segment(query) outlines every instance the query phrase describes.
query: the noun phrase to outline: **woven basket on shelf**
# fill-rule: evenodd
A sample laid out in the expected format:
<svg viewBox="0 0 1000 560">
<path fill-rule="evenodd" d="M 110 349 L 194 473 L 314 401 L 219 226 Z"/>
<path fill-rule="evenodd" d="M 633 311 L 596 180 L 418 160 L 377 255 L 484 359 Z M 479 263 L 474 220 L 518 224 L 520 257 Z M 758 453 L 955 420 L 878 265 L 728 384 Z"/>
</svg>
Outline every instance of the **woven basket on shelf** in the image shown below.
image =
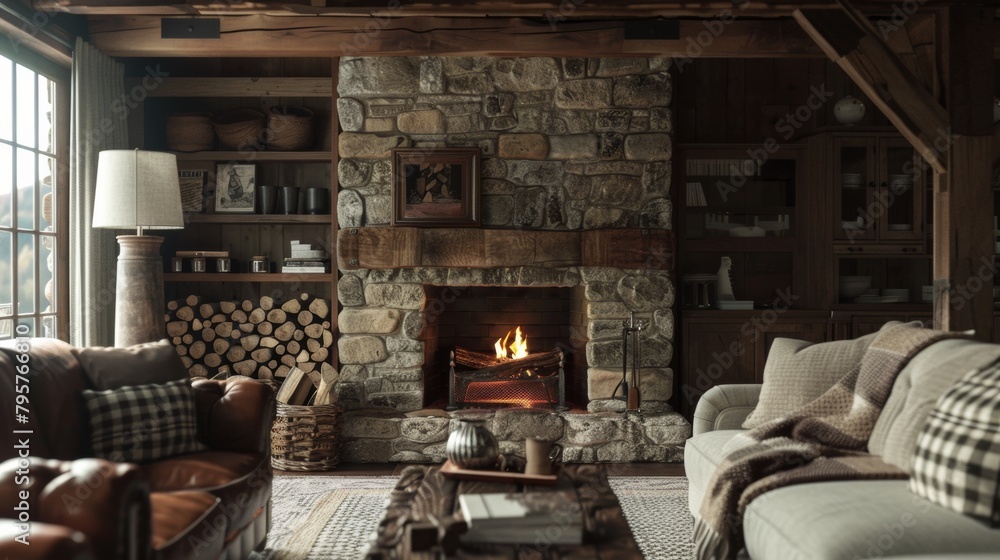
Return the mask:
<svg viewBox="0 0 1000 560">
<path fill-rule="evenodd" d="M 176 113 L 168 116 L 166 120 L 166 140 L 168 149 L 183 152 L 191 152 L 211 150 L 214 146 L 215 134 L 210 113 L 196 113 Z"/>
<path fill-rule="evenodd" d="M 268 112 L 267 127 L 267 145 L 269 150 L 287 151 L 300 150 L 312 147 L 314 142 L 313 133 L 313 113 L 309 108 L 283 105 L 271 107 Z"/>
<path fill-rule="evenodd" d="M 271 463 L 273 468 L 291 471 L 319 471 L 333 469 L 339 462 L 338 446 L 341 429 L 342 411 L 339 405 L 298 406 L 288 405 L 278 402 L 277 407 L 277 415 L 271 431 Z"/>
<path fill-rule="evenodd" d="M 213 118 L 214 128 L 223 149 L 238 150 L 248 149 L 259 150 L 264 148 L 264 129 L 266 120 L 264 114 L 254 109 L 246 108 L 239 108 L 220 113 Z"/>
</svg>

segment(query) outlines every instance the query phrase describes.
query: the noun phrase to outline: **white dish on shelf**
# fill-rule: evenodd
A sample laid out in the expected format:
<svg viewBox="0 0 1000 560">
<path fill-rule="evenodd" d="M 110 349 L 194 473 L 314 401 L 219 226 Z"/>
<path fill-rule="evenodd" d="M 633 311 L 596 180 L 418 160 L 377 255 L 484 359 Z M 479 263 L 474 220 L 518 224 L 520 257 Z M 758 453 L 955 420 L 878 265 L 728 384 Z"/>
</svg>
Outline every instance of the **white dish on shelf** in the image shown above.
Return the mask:
<svg viewBox="0 0 1000 560">
<path fill-rule="evenodd" d="M 717 302 L 717 308 L 721 310 L 753 310 L 753 300 L 726 300 Z"/>
<path fill-rule="evenodd" d="M 765 235 L 765 231 L 762 227 L 748 226 L 741 226 L 737 227 L 729 228 L 729 235 L 735 237 L 762 237 Z"/>
</svg>

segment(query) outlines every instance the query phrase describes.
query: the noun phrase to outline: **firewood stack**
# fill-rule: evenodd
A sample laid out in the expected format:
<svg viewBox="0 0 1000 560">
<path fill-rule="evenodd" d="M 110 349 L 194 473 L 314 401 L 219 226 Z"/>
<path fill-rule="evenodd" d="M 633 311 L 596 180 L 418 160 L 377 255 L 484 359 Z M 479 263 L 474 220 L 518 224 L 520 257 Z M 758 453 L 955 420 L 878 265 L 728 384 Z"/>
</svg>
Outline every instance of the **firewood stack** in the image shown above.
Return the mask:
<svg viewBox="0 0 1000 560">
<path fill-rule="evenodd" d="M 332 383 L 336 377 L 336 369 L 329 363 L 330 351 L 334 339 L 329 320 L 331 309 L 327 300 L 303 294 L 297 299 L 290 299 L 277 306 L 273 298 L 266 296 L 254 301 L 208 303 L 194 295 L 167 303 L 166 326 L 167 334 L 192 377 L 210 377 L 225 371 L 264 380 L 286 377 L 293 367 L 304 371 L 317 387 L 322 380 Z"/>
</svg>

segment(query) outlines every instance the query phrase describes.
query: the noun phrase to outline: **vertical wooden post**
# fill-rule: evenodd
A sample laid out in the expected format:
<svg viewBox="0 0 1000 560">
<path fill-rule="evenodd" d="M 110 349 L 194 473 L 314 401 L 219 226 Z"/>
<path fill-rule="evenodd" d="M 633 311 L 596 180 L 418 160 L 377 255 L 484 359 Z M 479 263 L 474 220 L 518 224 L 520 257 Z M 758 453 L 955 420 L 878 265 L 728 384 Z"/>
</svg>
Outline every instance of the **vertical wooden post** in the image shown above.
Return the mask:
<svg viewBox="0 0 1000 560">
<path fill-rule="evenodd" d="M 946 104 L 951 125 L 935 139 L 936 147 L 945 155 L 946 172 L 934 175 L 934 280 L 935 288 L 934 327 L 949 330 L 975 329 L 977 338 L 989 341 L 992 337 L 992 286 L 995 273 L 993 235 L 993 195 L 990 185 L 991 170 L 993 61 L 992 52 L 993 13 L 982 6 L 963 5 L 942 8 L 939 14 L 939 52 Z"/>
<path fill-rule="evenodd" d="M 339 164 L 339 115 L 337 106 L 338 94 L 340 58 L 331 58 L 332 75 L 331 114 L 330 132 L 331 138 L 331 174 L 332 180 L 330 198 L 330 206 L 331 222 L 330 237 L 331 257 L 336 251 L 339 233 L 338 208 L 339 182 L 338 170 Z M 330 329 L 334 337 L 334 343 L 331 347 L 329 361 L 338 371 L 340 370 L 338 344 L 339 335 L 338 320 L 340 310 L 338 285 L 341 274 L 334 260 L 333 279 L 331 293 Z"/>
</svg>

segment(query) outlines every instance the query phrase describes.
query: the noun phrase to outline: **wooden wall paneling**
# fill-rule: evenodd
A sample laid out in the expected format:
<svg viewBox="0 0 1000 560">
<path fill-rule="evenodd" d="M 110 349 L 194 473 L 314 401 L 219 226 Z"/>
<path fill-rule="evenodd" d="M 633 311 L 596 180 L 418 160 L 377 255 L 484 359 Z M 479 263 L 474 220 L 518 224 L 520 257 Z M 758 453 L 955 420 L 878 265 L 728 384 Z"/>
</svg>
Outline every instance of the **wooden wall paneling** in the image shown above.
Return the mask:
<svg viewBox="0 0 1000 560">
<path fill-rule="evenodd" d="M 744 111 L 746 122 L 746 142 L 751 143 L 757 143 L 767 137 L 768 129 L 762 117 L 762 108 L 771 97 L 773 86 L 773 71 L 774 61 L 767 59 L 746 60 L 746 75 L 754 78 L 746 81 L 746 89 Z"/>
<path fill-rule="evenodd" d="M 746 86 L 745 59 L 731 59 L 726 61 L 727 65 L 727 83 L 726 87 L 727 95 L 725 109 L 726 125 L 726 141 L 730 143 L 746 143 L 746 121 L 742 108 L 744 100 Z M 755 78 L 751 76 L 751 80 Z"/>
<path fill-rule="evenodd" d="M 832 94 L 831 98 L 825 100 L 822 108 L 814 112 L 810 123 L 803 130 L 811 130 L 820 128 L 836 122 L 832 115 L 833 105 L 841 98 L 836 96 L 836 89 L 834 76 L 832 70 L 836 68 L 827 59 L 810 59 L 808 71 L 809 77 L 809 84 L 814 85 L 824 91 Z"/>
<path fill-rule="evenodd" d="M 697 101 L 699 142 L 725 142 L 727 138 L 726 129 L 727 90 L 728 86 L 727 61 L 712 59 L 699 60 L 700 70 L 698 74 L 698 90 Z"/>
<path fill-rule="evenodd" d="M 241 226 L 237 225 L 223 225 L 215 229 L 220 237 L 218 240 L 220 250 L 224 250 L 229 251 L 230 257 L 234 259 L 233 267 L 241 272 L 248 272 L 248 268 L 249 257 L 254 255 L 245 253 L 241 241 Z M 212 249 L 210 246 L 206 249 Z M 213 228 L 205 228 L 210 230 Z"/>
<path fill-rule="evenodd" d="M 796 107 L 805 103 L 810 93 L 810 85 L 809 76 L 810 61 L 806 59 L 776 59 L 774 63 L 772 101 L 776 104 L 782 104 Z"/>
<path fill-rule="evenodd" d="M 338 216 L 337 211 L 338 205 L 339 185 L 338 174 L 339 154 L 338 150 L 340 126 L 335 93 L 331 101 L 329 125 L 331 143 L 330 150 L 331 154 L 330 191 L 331 225 L 328 232 L 327 237 L 333 275 L 332 287 L 330 285 L 331 301 L 331 315 L 330 319 L 331 327 L 335 339 L 339 338 L 338 318 L 341 307 L 339 302 L 338 285 L 340 274 L 335 258 L 338 232 Z M 332 92 L 337 92 L 339 80 L 339 58 L 332 58 L 329 62 Z M 339 365 L 338 344 L 333 344 L 330 349 L 329 361 L 339 372 Z"/>
<path fill-rule="evenodd" d="M 698 131 L 698 119 L 699 113 L 697 101 L 698 95 L 698 84 L 697 75 L 700 65 L 694 61 L 681 69 L 678 69 L 677 65 L 673 65 L 672 72 L 675 94 L 673 100 L 674 129 L 678 143 L 696 143 L 700 141 Z"/>
</svg>

